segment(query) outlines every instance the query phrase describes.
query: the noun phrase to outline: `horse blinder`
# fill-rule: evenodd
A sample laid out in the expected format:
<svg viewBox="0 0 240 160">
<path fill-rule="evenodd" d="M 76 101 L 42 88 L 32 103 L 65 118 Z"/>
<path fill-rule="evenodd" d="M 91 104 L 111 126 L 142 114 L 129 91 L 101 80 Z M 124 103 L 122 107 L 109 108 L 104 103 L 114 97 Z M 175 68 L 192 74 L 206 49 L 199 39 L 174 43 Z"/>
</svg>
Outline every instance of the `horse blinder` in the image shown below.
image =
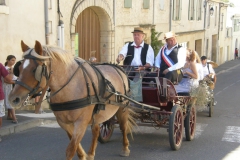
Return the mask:
<svg viewBox="0 0 240 160">
<path fill-rule="evenodd" d="M 49 76 L 48 78 L 47 69 L 47 68 L 45 64 L 41 65 L 37 65 L 39 66 L 33 71 L 35 72 L 34 75 L 35 79 L 40 82 L 43 75 L 44 76 L 45 76 L 48 81 Z"/>
</svg>

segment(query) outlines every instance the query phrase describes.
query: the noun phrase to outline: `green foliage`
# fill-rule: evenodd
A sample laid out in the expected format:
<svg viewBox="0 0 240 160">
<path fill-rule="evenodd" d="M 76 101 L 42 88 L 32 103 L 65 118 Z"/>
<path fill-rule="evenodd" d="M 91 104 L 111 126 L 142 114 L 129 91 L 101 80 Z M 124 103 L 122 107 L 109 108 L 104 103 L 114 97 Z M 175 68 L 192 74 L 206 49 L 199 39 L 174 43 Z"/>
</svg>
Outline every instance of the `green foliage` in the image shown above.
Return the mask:
<svg viewBox="0 0 240 160">
<path fill-rule="evenodd" d="M 220 0 L 223 2 L 228 3 L 230 1 L 228 0 Z"/>
<path fill-rule="evenodd" d="M 151 30 L 151 45 L 154 51 L 155 57 L 159 51 L 159 50 L 163 45 L 162 41 L 158 39 L 159 37 L 162 33 L 163 32 L 156 32 L 156 31 L 153 27 Z"/>
</svg>

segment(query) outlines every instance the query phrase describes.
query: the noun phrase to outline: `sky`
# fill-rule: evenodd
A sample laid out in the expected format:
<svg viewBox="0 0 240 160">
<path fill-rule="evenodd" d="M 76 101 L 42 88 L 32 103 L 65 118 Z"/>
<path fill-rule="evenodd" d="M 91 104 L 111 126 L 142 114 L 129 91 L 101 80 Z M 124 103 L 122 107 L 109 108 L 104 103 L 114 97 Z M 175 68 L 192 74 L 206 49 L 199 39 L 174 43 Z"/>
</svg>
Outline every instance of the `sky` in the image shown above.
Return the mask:
<svg viewBox="0 0 240 160">
<path fill-rule="evenodd" d="M 231 18 L 234 14 L 239 14 L 240 16 L 240 0 L 228 0 L 235 5 L 234 6 L 232 9 L 232 7 L 228 7 L 227 16 L 227 25 L 226 23 L 227 26 L 225 27 L 232 27 L 232 23 Z"/>
</svg>

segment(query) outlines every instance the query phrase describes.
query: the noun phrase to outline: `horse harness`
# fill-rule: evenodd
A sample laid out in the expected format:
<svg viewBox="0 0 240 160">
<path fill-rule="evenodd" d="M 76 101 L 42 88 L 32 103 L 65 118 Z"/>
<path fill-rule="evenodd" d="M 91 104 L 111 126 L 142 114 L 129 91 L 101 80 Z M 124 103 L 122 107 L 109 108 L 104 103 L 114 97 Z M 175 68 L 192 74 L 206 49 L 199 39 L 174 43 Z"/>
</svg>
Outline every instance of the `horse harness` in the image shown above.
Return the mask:
<svg viewBox="0 0 240 160">
<path fill-rule="evenodd" d="M 65 102 L 61 103 L 50 103 L 50 106 L 51 110 L 56 111 L 61 111 L 72 110 L 82 108 L 87 106 L 91 104 L 95 104 L 94 112 L 93 114 L 97 113 L 101 110 L 105 110 L 105 105 L 107 104 L 111 104 L 125 107 L 129 104 L 128 103 L 125 105 L 121 103 L 124 101 L 121 97 L 117 96 L 116 95 L 115 101 L 112 101 L 108 99 L 114 94 L 112 92 L 117 92 L 111 82 L 106 79 L 102 73 L 96 66 L 89 63 L 88 63 L 92 68 L 95 72 L 97 76 L 99 84 L 99 93 L 97 93 L 96 85 L 95 84 L 89 74 L 87 70 L 84 66 L 85 65 L 82 64 L 86 62 L 80 62 L 76 57 L 75 61 L 77 62 L 78 66 L 77 70 L 75 72 L 80 68 L 82 69 L 83 75 L 86 83 L 87 89 L 87 97 L 80 99 Z M 117 69 L 118 68 L 116 65 L 106 64 L 96 64 L 99 65 L 110 65 L 115 69 L 122 79 L 123 79 L 121 75 Z M 95 95 L 90 95 L 90 85 L 92 85 Z M 107 97 L 104 97 L 104 94 L 111 89 L 111 92 Z M 63 88 L 63 87 L 51 95 L 49 97 L 53 96 Z M 127 94 L 126 90 L 125 83 L 124 84 L 125 94 Z M 89 78 L 91 82 L 88 81 Z M 63 85 L 66 86 L 67 84 Z"/>
<path fill-rule="evenodd" d="M 46 79 L 47 82 L 50 78 L 51 73 L 50 71 L 48 75 L 47 68 L 47 67 L 43 62 L 43 65 L 39 65 L 37 62 L 37 60 L 42 61 L 41 59 L 37 58 L 36 57 L 31 55 L 31 53 L 33 49 L 32 48 L 28 54 L 23 57 L 26 59 L 32 59 L 36 65 L 37 66 L 36 69 L 33 70 L 35 79 L 39 82 L 38 83 L 36 87 L 32 88 L 26 84 L 21 81 L 17 80 L 15 81 L 15 85 L 16 84 L 20 85 L 24 87 L 30 91 L 29 94 L 29 96 L 31 96 L 35 94 L 40 92 L 41 91 L 37 91 L 41 88 L 40 85 L 43 77 L 47 78 Z M 19 72 L 18 73 L 19 75 Z"/>
<path fill-rule="evenodd" d="M 113 101 L 109 100 L 112 95 L 114 95 L 114 93 L 118 93 L 115 89 L 111 82 L 106 79 L 102 73 L 96 66 L 89 63 L 88 63 L 92 68 L 95 72 L 97 76 L 99 84 L 99 95 L 97 92 L 96 86 L 83 64 L 87 61 L 82 62 L 77 58 L 75 58 L 75 60 L 78 65 L 78 67 L 68 81 L 59 89 L 48 97 L 49 98 L 54 96 L 60 91 L 70 82 L 77 72 L 79 68 L 81 68 L 83 73 L 87 88 L 87 97 L 85 98 L 70 101 L 59 103 L 50 103 L 50 106 L 51 110 L 56 111 L 61 111 L 72 110 L 82 108 L 87 106 L 91 104 L 95 104 L 95 106 L 93 114 L 98 113 L 100 109 L 101 110 L 105 110 L 105 105 L 107 104 L 111 104 L 120 106 L 125 107 L 129 105 L 129 103 L 123 104 L 124 101 L 122 97 L 115 94 L 115 101 Z M 31 96 L 42 91 L 43 89 L 39 91 L 41 82 L 43 77 L 45 77 L 47 82 L 47 87 L 52 71 L 48 74 L 47 67 L 44 62 L 41 66 L 37 62 L 37 60 L 42 61 L 42 60 L 36 57 L 31 55 L 31 53 L 33 49 L 32 48 L 28 54 L 24 56 L 24 59 L 32 59 L 36 65 L 36 69 L 33 70 L 35 79 L 39 82 L 38 83 L 36 87 L 32 88 L 26 84 L 21 81 L 18 80 L 14 83 L 22 86 L 29 90 L 29 96 Z M 116 65 L 110 64 L 95 64 L 98 65 L 109 65 L 113 67 L 117 72 L 120 76 L 123 81 L 123 78 L 120 73 L 118 69 L 119 69 L 124 73 L 125 73 L 121 68 Z M 90 79 L 95 95 L 90 95 L 90 84 L 87 79 Z M 126 87 L 125 83 L 123 83 L 125 94 L 125 95 L 129 94 L 129 91 L 126 91 Z M 110 94 L 106 97 L 103 97 L 107 90 Z M 50 64 L 50 70 L 51 70 L 51 63 Z"/>
</svg>

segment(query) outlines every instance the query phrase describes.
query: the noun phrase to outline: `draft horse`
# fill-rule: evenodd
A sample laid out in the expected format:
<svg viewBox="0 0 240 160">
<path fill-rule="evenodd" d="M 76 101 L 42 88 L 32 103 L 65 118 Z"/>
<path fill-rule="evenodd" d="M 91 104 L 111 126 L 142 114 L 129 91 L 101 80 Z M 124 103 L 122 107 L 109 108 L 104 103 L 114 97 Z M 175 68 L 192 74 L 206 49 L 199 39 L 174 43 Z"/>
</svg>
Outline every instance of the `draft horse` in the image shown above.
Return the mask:
<svg viewBox="0 0 240 160">
<path fill-rule="evenodd" d="M 23 61 L 19 68 L 19 77 L 14 88 L 9 95 L 9 100 L 12 106 L 17 107 L 21 105 L 27 97 L 39 92 L 49 86 L 51 90 L 50 106 L 54 114 L 59 125 L 67 132 L 70 142 L 66 150 L 66 159 L 71 160 L 77 151 L 78 158 L 82 160 L 87 159 L 94 159 L 97 142 L 100 130 L 99 124 L 109 119 L 116 114 L 119 122 L 123 137 L 123 148 L 121 154 L 123 156 L 129 156 L 130 152 L 129 147 L 129 143 L 127 135 L 131 131 L 134 124 L 134 112 L 126 106 L 130 103 L 125 99 L 117 96 L 111 92 L 115 92 L 126 95 L 129 91 L 129 82 L 125 73 L 118 66 L 107 64 L 101 64 L 94 66 L 79 58 L 74 58 L 73 55 L 57 47 L 49 46 L 42 46 L 37 40 L 34 48 L 30 48 L 21 40 L 21 45 L 23 53 Z M 88 125 L 91 125 L 92 131 L 92 142 L 88 154 L 86 154 L 80 143 L 84 135 Z"/>
</svg>

